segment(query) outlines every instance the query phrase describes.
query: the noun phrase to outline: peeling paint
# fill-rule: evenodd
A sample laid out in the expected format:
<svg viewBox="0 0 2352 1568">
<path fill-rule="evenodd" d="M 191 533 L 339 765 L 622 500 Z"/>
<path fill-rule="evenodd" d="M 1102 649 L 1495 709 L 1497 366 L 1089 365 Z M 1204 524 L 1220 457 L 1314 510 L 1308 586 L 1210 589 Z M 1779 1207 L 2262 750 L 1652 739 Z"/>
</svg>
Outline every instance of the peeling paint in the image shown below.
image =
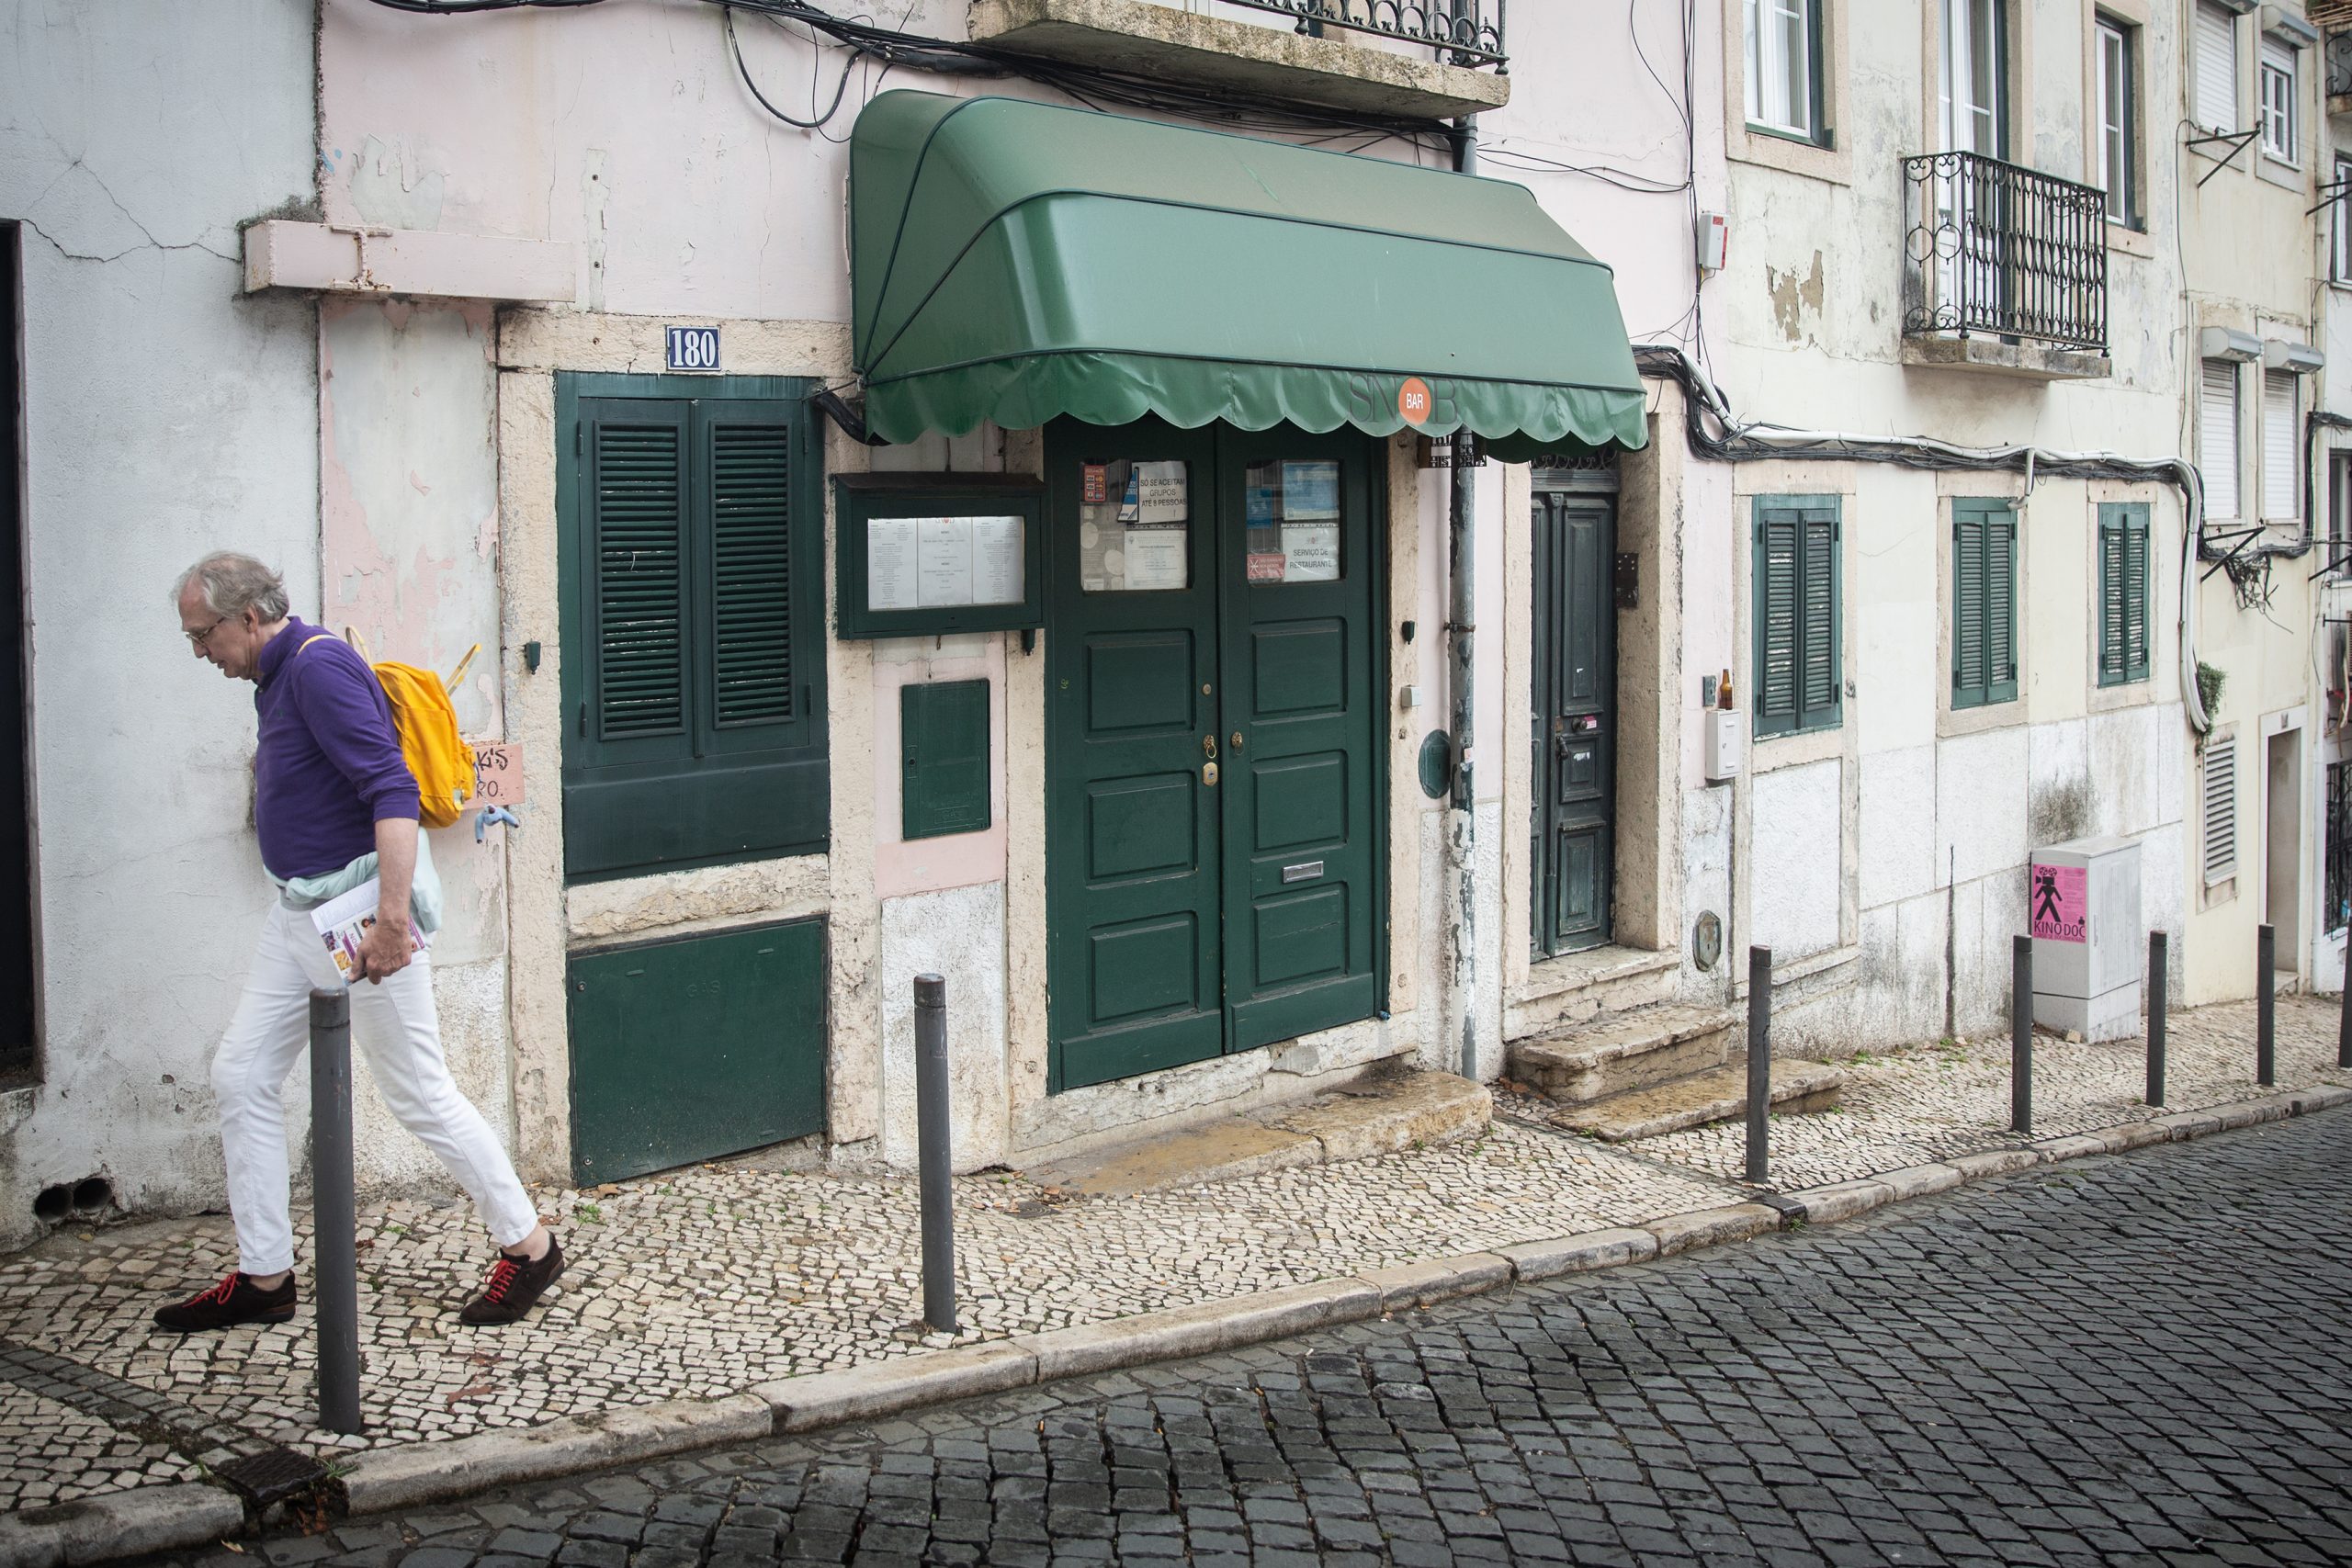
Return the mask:
<svg viewBox="0 0 2352 1568">
<path fill-rule="evenodd" d="M 397 135 L 389 142 L 370 133 L 348 169 L 347 183 L 352 207 L 367 223 L 398 229 L 437 229 L 442 219 L 446 181 L 441 170 L 426 167 L 426 159 L 405 133 Z"/>
<path fill-rule="evenodd" d="M 1817 321 L 1821 313 L 1825 296 L 1824 253 L 1818 249 L 1813 253 L 1809 273 L 1801 276 L 1793 269 L 1784 272 L 1768 265 L 1766 269 L 1767 287 L 1776 321 L 1787 341 L 1797 344 L 1804 336 L 1802 318 L 1808 311 Z"/>
</svg>

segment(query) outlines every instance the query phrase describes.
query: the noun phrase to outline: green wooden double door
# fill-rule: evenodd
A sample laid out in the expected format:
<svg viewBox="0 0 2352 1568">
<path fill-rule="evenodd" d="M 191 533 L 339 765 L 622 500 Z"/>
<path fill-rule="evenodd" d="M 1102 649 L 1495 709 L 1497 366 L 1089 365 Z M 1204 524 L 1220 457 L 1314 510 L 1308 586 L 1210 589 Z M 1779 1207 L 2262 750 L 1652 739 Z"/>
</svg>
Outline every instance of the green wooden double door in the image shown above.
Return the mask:
<svg viewBox="0 0 2352 1568">
<path fill-rule="evenodd" d="M 1371 1015 L 1380 1006 L 1382 822 L 1379 733 L 1384 689 L 1373 445 L 1360 435 L 1176 429 L 1156 422 L 1111 431 L 1066 422 L 1048 430 L 1047 906 L 1052 1089 L 1071 1089 L 1246 1050 Z"/>
</svg>

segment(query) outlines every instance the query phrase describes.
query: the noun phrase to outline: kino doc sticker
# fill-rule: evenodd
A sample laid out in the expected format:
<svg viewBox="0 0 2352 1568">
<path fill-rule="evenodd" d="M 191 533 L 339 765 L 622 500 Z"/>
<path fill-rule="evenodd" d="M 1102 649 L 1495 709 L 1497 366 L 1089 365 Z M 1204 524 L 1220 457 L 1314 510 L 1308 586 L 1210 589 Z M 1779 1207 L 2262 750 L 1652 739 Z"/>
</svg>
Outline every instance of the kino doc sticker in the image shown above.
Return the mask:
<svg viewBox="0 0 2352 1568">
<path fill-rule="evenodd" d="M 2030 866 L 2030 930 L 2032 938 L 2077 943 L 2086 942 L 2086 867 L 2050 865 L 2036 863 Z"/>
</svg>

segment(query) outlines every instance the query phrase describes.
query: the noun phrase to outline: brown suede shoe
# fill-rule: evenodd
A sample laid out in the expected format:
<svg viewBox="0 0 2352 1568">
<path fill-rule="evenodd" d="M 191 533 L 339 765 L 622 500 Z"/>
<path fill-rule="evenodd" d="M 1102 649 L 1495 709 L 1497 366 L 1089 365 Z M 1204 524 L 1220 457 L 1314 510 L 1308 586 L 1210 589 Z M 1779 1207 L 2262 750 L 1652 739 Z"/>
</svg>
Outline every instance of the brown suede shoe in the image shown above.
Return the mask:
<svg viewBox="0 0 2352 1568">
<path fill-rule="evenodd" d="M 187 1301 L 159 1308 L 153 1316 L 158 1328 L 179 1333 L 211 1331 L 248 1323 L 273 1323 L 289 1320 L 295 1313 L 299 1294 L 291 1273 L 275 1290 L 262 1291 L 240 1271 L 232 1271 L 219 1283 Z"/>
<path fill-rule="evenodd" d="M 562 1273 L 565 1260 L 559 1242 L 550 1235 L 548 1253 L 536 1262 L 502 1253 L 493 1264 L 481 1293 L 465 1305 L 459 1315 L 462 1322 L 473 1325 L 508 1325 L 523 1318 L 548 1287 Z"/>
</svg>

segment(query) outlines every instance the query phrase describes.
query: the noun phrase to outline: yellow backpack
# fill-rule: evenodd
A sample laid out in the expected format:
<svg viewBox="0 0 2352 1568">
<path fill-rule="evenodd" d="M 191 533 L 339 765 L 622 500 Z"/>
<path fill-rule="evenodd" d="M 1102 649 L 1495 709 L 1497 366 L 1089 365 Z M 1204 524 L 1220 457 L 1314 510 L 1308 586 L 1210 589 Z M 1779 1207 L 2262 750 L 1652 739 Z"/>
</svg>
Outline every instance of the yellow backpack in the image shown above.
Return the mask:
<svg viewBox="0 0 2352 1568">
<path fill-rule="evenodd" d="M 448 692 L 437 673 L 405 663 L 386 660 L 370 665 L 390 703 L 395 731 L 405 761 L 419 788 L 421 827 L 440 828 L 456 824 L 475 787 L 476 774 L 472 750 L 463 743 Z M 296 653 L 321 640 L 334 640 L 331 634 L 322 633 L 305 641 Z"/>
</svg>

